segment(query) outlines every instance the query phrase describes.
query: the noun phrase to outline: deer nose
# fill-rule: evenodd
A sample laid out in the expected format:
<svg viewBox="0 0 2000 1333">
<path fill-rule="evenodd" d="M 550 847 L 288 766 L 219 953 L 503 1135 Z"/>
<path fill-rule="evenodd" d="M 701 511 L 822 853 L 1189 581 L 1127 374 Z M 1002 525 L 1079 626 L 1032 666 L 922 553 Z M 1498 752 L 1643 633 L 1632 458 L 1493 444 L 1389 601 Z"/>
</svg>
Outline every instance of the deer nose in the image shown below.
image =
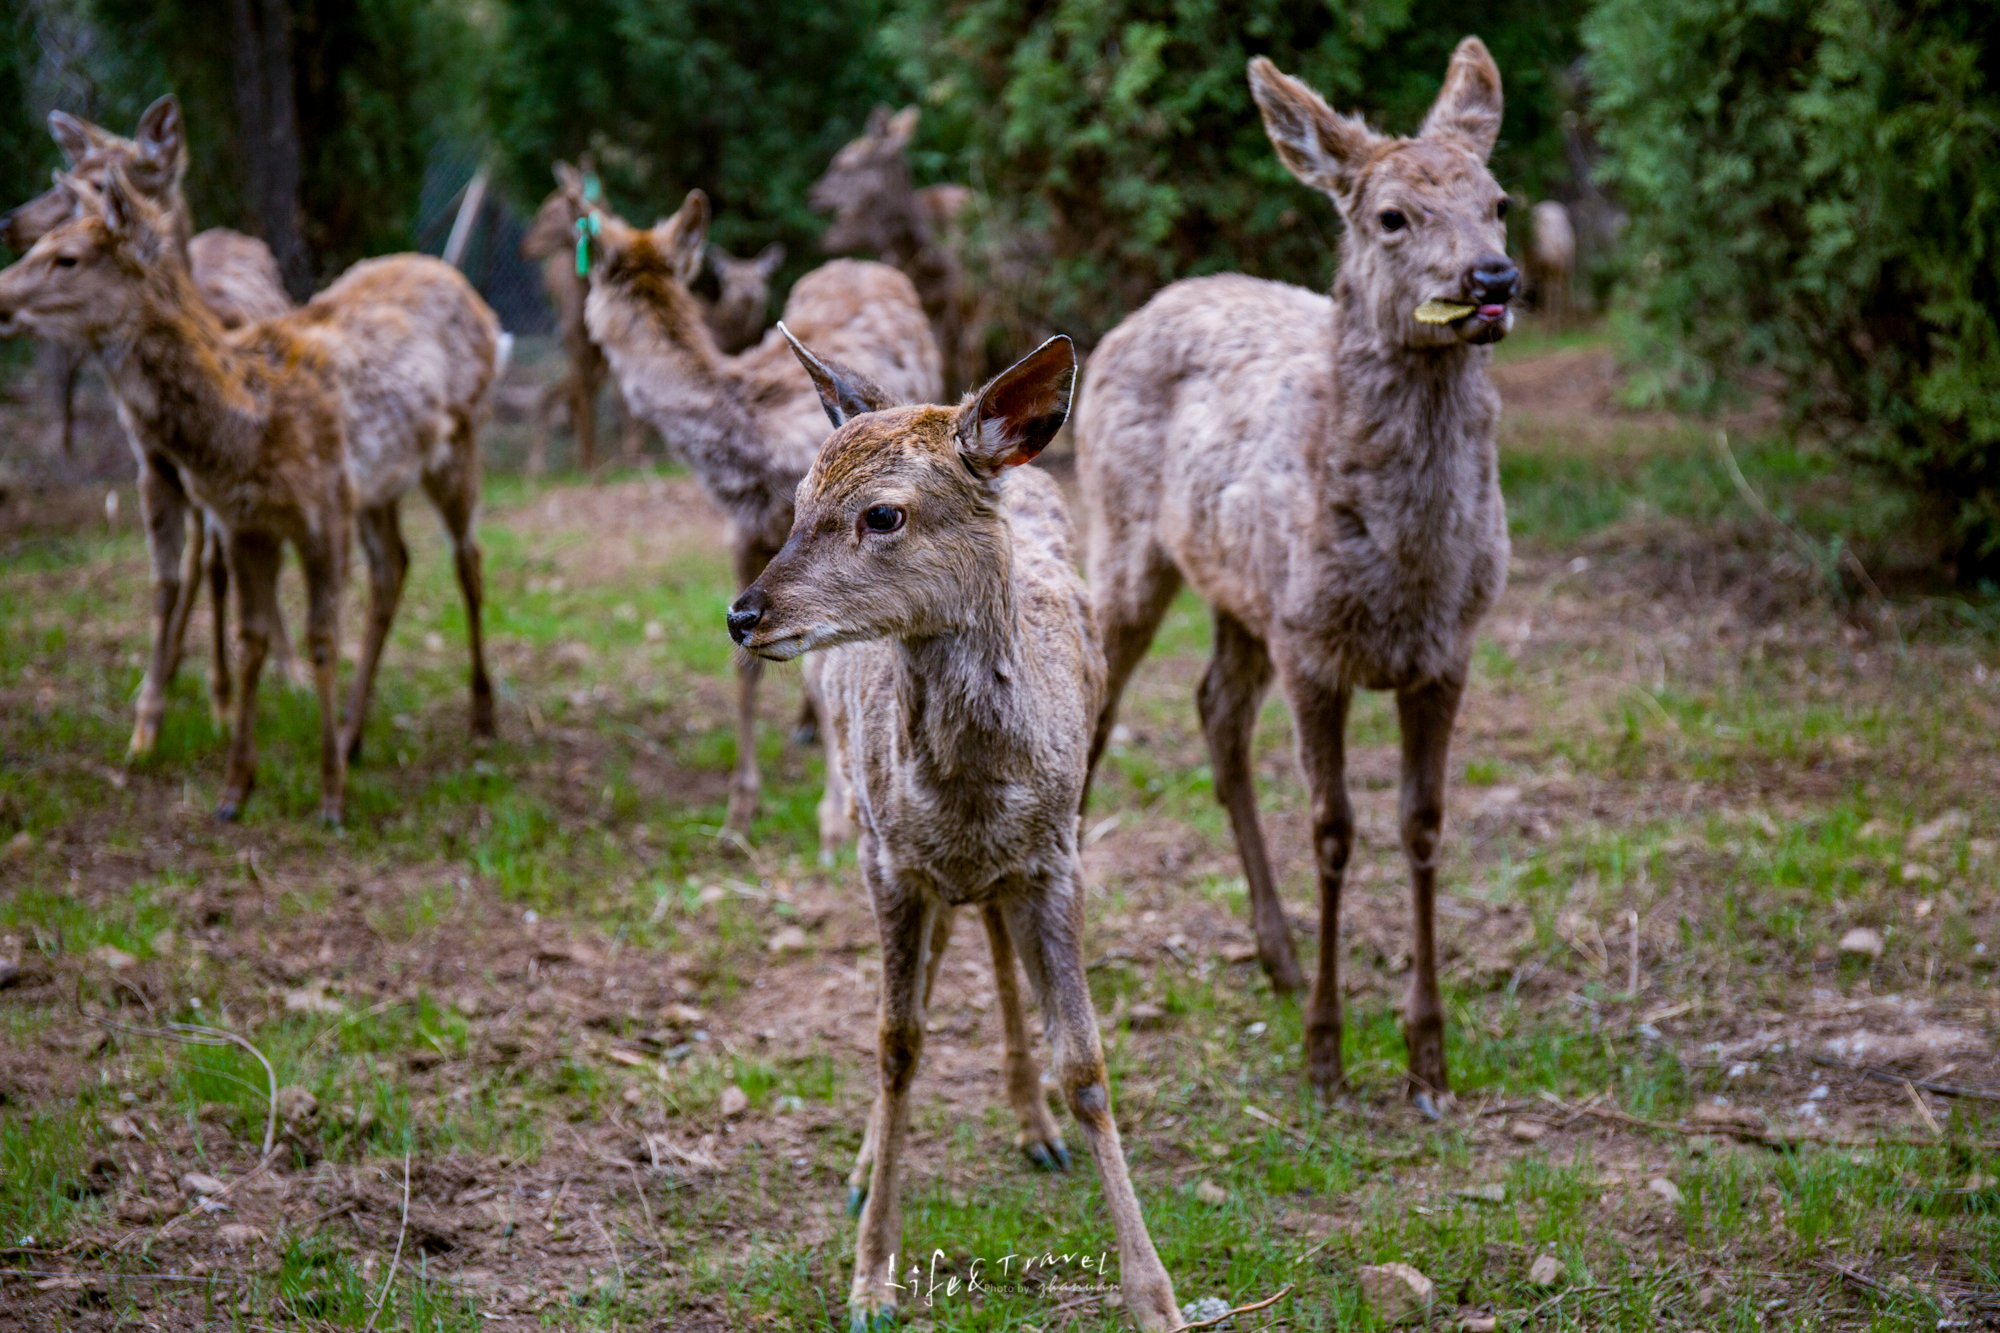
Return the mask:
<svg viewBox="0 0 2000 1333">
<path fill-rule="evenodd" d="M 1487 254 L 1475 262 L 1470 274 L 1470 291 L 1476 303 L 1482 305 L 1505 305 L 1512 297 L 1518 288 L 1519 274 L 1515 265 L 1502 254 Z"/>
<path fill-rule="evenodd" d="M 732 640 L 740 647 L 761 621 L 768 606 L 768 601 L 761 587 L 754 585 L 739 596 L 727 613 L 727 624 Z"/>
</svg>

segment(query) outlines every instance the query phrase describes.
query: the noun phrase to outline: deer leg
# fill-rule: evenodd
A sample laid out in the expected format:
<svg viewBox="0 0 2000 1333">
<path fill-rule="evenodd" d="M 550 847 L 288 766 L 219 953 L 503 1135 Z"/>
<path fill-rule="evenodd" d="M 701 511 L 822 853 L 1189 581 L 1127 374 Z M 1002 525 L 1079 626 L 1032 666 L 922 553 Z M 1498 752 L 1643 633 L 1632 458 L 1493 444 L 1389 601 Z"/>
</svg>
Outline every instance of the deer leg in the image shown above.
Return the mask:
<svg viewBox="0 0 2000 1333">
<path fill-rule="evenodd" d="M 1097 614 L 1107 665 L 1106 685 L 1091 747 L 1083 797 L 1087 805 L 1091 778 L 1114 729 L 1119 700 L 1131 675 L 1148 650 L 1166 610 L 1183 584 L 1179 569 L 1147 539 L 1142 565 L 1130 574 L 1116 567 L 1131 558 L 1127 551 L 1110 549 L 1110 538 L 1101 548 L 1093 541 L 1092 569 L 1094 594 L 1100 593 L 1096 583 L 1102 582 Z"/>
<path fill-rule="evenodd" d="M 844 772 L 843 738 L 829 729 L 825 750 L 824 789 L 817 809 L 820 838 L 820 864 L 830 867 L 836 862 L 839 847 L 846 842 L 852 831 L 853 817 L 853 800 Z M 809 697 L 817 692 L 817 655 L 808 655 L 804 667 Z"/>
<path fill-rule="evenodd" d="M 280 596 L 275 606 L 271 638 L 270 665 L 280 681 L 289 687 L 301 687 L 305 684 L 304 671 L 294 650 L 286 625 Z M 279 576 L 279 587 L 282 592 L 282 565 Z"/>
<path fill-rule="evenodd" d="M 185 624 L 183 601 L 193 600 L 186 587 L 183 554 L 191 515 L 194 511 L 171 464 L 148 453 L 139 460 L 139 495 L 152 565 L 152 641 L 148 671 L 141 684 L 129 752 L 133 758 L 147 756 L 156 745 L 166 702 L 166 693 L 178 665 L 180 641 L 174 629 Z"/>
<path fill-rule="evenodd" d="M 456 575 L 465 605 L 470 662 L 471 730 L 474 737 L 489 738 L 496 734 L 493 693 L 483 653 L 483 559 L 474 528 L 478 491 L 478 455 L 470 424 L 461 422 L 455 427 L 453 457 L 460 464 L 453 472 L 425 477 L 426 490 L 441 515 L 453 545 Z"/>
<path fill-rule="evenodd" d="M 1350 692 L 1287 679 L 1287 692 L 1296 723 L 1300 760 L 1310 795 L 1319 896 L 1318 968 L 1304 1014 L 1305 1063 L 1309 1080 L 1321 1097 L 1331 1097 L 1345 1079 L 1341 1048 L 1343 1024 L 1339 963 L 1340 895 L 1353 841 L 1354 815 L 1346 788 L 1344 766 L 1344 732 L 1350 699 Z"/>
<path fill-rule="evenodd" d="M 848 1211 L 851 1216 L 859 1216 L 869 1195 L 872 1168 L 881 1139 L 882 1124 L 872 1113 L 864 1140 L 848 1179 Z M 928 1013 L 942 959 L 949 945 L 953 929 L 955 910 L 946 904 L 934 917 L 928 938 L 922 996 L 923 1011 Z"/>
<path fill-rule="evenodd" d="M 226 732 L 229 725 L 233 673 L 228 635 L 230 587 L 228 554 L 222 532 L 214 525 L 204 520 L 200 539 L 211 602 L 211 668 L 209 680 L 210 711 L 216 726 Z"/>
<path fill-rule="evenodd" d="M 545 473 L 547 464 L 547 448 L 551 427 L 551 418 L 557 405 L 568 398 L 572 391 L 569 381 L 565 379 L 544 387 L 537 397 L 532 420 L 530 446 L 524 468 L 529 476 L 540 476 Z"/>
<path fill-rule="evenodd" d="M 225 784 L 214 813 L 219 820 L 234 821 L 255 783 L 256 754 L 255 717 L 257 691 L 268 648 L 271 621 L 276 605 L 276 582 L 282 552 L 277 540 L 261 532 L 238 532 L 231 535 L 228 556 L 237 603 L 237 664 L 240 675 L 235 696 L 235 711 Z"/>
<path fill-rule="evenodd" d="M 1006 923 L 1047 1024 L 1058 1083 L 1097 1167 L 1103 1200 L 1112 1220 L 1120 1255 L 1119 1283 L 1128 1309 L 1143 1330 L 1170 1330 L 1182 1323 L 1170 1279 L 1156 1252 L 1131 1183 L 1111 1107 L 1107 1075 L 1081 953 L 1082 867 L 1074 853 L 1059 882 L 1040 886 L 1041 891 L 1007 899 L 1003 906 Z"/>
<path fill-rule="evenodd" d="M 1255 786 L 1251 768 L 1251 746 L 1258 709 L 1273 672 L 1266 646 L 1233 618 L 1217 610 L 1214 617 L 1214 656 L 1198 693 L 1199 710 L 1210 749 L 1216 797 L 1227 809 L 1245 873 L 1260 960 L 1276 992 L 1283 997 L 1294 994 L 1303 983 L 1258 821 Z"/>
<path fill-rule="evenodd" d="M 57 419 L 57 444 L 62 457 L 67 458 L 72 454 L 74 442 L 74 391 L 84 354 L 82 349 L 66 343 L 44 341 L 39 345 L 37 358 L 49 399 Z"/>
<path fill-rule="evenodd" d="M 578 468 L 587 473 L 594 469 L 596 460 L 596 402 L 598 389 L 603 377 L 602 361 L 594 346 L 586 344 L 588 351 L 574 363 L 576 367 L 572 382 L 571 422 Z"/>
<path fill-rule="evenodd" d="M 363 732 L 376 671 L 402 591 L 408 565 L 408 553 L 400 533 L 396 500 L 360 511 L 357 525 L 370 574 L 369 620 L 342 727 L 341 748 L 349 764 L 358 761 L 362 750 Z"/>
<path fill-rule="evenodd" d="M 982 915 L 992 956 L 993 973 L 1002 1021 L 1004 1040 L 1003 1070 L 1008 1098 L 1020 1128 L 1015 1142 L 1033 1165 L 1044 1170 L 1068 1170 L 1071 1157 L 1042 1093 L 1039 1067 L 1030 1048 L 1017 974 L 1015 952 L 1004 916 L 997 905 L 990 903 L 983 908 Z"/>
<path fill-rule="evenodd" d="M 338 827 L 344 816 L 344 792 L 347 768 L 346 744 L 338 728 L 338 623 L 347 563 L 347 523 L 336 522 L 327 526 L 331 533 L 320 543 L 299 546 L 307 593 L 306 647 L 313 674 L 319 709 L 321 788 L 320 818 L 327 826 Z M 401 539 L 395 528 L 394 502 L 386 508 L 389 534 Z"/>
<path fill-rule="evenodd" d="M 759 809 L 761 782 L 756 751 L 756 692 L 763 670 L 763 659 L 747 653 L 738 653 L 737 765 L 732 780 L 725 826 L 746 836 Z M 774 553 L 759 543 L 740 541 L 734 553 L 739 590 L 749 586 L 765 568 Z"/>
<path fill-rule="evenodd" d="M 1404 1030 L 1409 1056 L 1410 1094 L 1422 1110 L 1434 1113 L 1435 1101 L 1450 1092 L 1444 1049 L 1444 1013 L 1438 985 L 1434 925 L 1436 862 L 1440 844 L 1449 742 L 1464 682 L 1447 678 L 1397 692 L 1402 747 L 1402 776 L 1399 805 L 1402 844 L 1411 869 L 1413 923 L 1412 978 L 1404 1009 Z"/>
<path fill-rule="evenodd" d="M 849 1300 L 850 1329 L 859 1332 L 890 1323 L 895 1311 L 896 1256 L 901 1236 L 901 1217 L 896 1178 L 909 1127 L 909 1090 L 918 1067 L 923 1043 L 926 977 L 935 966 L 927 956 L 938 937 L 938 918 L 949 913 L 944 904 L 925 890 L 905 883 L 882 886 L 871 883 L 883 950 L 883 976 L 878 1025 L 878 1093 L 871 1120 L 868 1145 L 873 1148 L 857 1233 L 855 1266 Z"/>
</svg>

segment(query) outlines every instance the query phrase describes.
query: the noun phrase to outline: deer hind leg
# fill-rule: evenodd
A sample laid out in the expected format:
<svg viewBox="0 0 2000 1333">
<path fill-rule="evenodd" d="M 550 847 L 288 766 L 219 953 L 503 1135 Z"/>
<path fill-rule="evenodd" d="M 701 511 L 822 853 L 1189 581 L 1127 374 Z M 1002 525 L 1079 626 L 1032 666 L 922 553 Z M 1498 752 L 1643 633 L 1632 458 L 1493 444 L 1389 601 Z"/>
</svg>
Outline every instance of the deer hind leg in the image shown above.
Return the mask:
<svg viewBox="0 0 2000 1333">
<path fill-rule="evenodd" d="M 376 672 L 403 587 L 408 565 L 408 553 L 400 532 L 397 500 L 360 511 L 357 524 L 370 575 L 369 619 L 342 726 L 341 748 L 350 764 L 360 758 L 365 722 Z"/>
<path fill-rule="evenodd" d="M 1167 1330 L 1182 1323 L 1170 1278 L 1157 1255 L 1132 1186 L 1112 1112 L 1106 1071 L 1081 953 L 1080 932 L 1083 880 L 1081 862 L 1073 859 L 1059 882 L 1005 901 L 1003 908 L 1008 928 L 1044 1017 L 1051 1041 L 1054 1068 L 1067 1105 L 1082 1132 L 1099 1174 L 1102 1196 L 1112 1221 L 1120 1254 L 1119 1282 L 1127 1305 L 1142 1330 Z"/>
<path fill-rule="evenodd" d="M 596 462 L 597 429 L 596 412 L 598 391 L 604 377 L 603 355 L 588 341 L 573 361 L 571 420 L 577 467 L 586 473 L 594 469 Z"/>
<path fill-rule="evenodd" d="M 1091 779 L 1114 728 L 1119 701 L 1131 675 L 1148 650 L 1166 610 L 1182 585 L 1181 573 L 1169 556 L 1146 539 L 1142 549 L 1114 547 L 1115 535 L 1101 545 L 1093 539 L 1091 556 L 1092 588 L 1097 606 L 1097 618 L 1107 664 L 1106 684 L 1090 752 L 1083 799 L 1087 805 Z"/>
<path fill-rule="evenodd" d="M 337 520 L 322 529 L 329 534 L 319 543 L 299 546 L 307 593 L 306 643 L 317 695 L 320 727 L 321 791 L 320 819 L 329 826 L 337 826 L 343 821 L 347 747 L 337 725 L 338 619 L 345 585 L 347 525 Z M 390 530 L 394 532 L 394 505 L 388 507 Z"/>
<path fill-rule="evenodd" d="M 984 906 L 982 915 L 992 957 L 994 979 L 1003 1028 L 1004 1042 L 1003 1072 L 1009 1101 L 1020 1127 L 1015 1142 L 1030 1162 L 1043 1170 L 1068 1170 L 1072 1159 L 1043 1095 L 1037 1063 L 1030 1047 L 1016 968 L 1016 955 L 1004 915 L 995 903 Z"/>
<path fill-rule="evenodd" d="M 210 714 L 219 730 L 226 732 L 229 726 L 233 674 L 229 638 L 230 579 L 228 551 L 219 526 L 203 520 L 200 540 L 201 558 L 205 565 L 211 605 L 211 669 L 209 679 Z"/>
<path fill-rule="evenodd" d="M 255 718 L 257 691 L 268 649 L 271 624 L 277 605 L 276 587 L 281 555 L 280 543 L 267 533 L 238 531 L 231 536 L 228 557 L 237 604 L 237 650 L 235 655 L 239 675 L 234 701 L 235 715 L 224 787 L 215 810 L 217 819 L 234 821 L 255 784 L 256 753 Z"/>
<path fill-rule="evenodd" d="M 1309 787 L 1319 899 L 1318 965 L 1304 1016 L 1305 1064 L 1310 1083 L 1322 1097 L 1331 1097 L 1345 1080 L 1341 1048 L 1343 1024 L 1339 964 L 1341 890 L 1353 843 L 1354 817 L 1346 786 L 1344 767 L 1344 734 L 1351 694 L 1345 690 L 1329 690 L 1312 683 L 1288 678 L 1285 683 L 1296 726 L 1301 767 Z"/>
<path fill-rule="evenodd" d="M 1251 760 L 1256 716 L 1273 671 L 1265 644 L 1231 616 L 1217 610 L 1214 616 L 1214 656 L 1198 692 L 1199 711 L 1210 749 L 1216 796 L 1228 812 L 1247 882 L 1259 957 L 1276 993 L 1291 996 L 1301 987 L 1302 979 L 1259 825 Z"/>
<path fill-rule="evenodd" d="M 442 517 L 453 546 L 455 571 L 465 605 L 468 638 L 471 731 L 475 737 L 490 738 L 496 734 L 493 693 L 483 653 L 483 556 L 474 531 L 478 491 L 478 452 L 470 423 L 461 421 L 454 425 L 453 457 L 458 466 L 450 472 L 425 476 L 423 485 Z"/>
<path fill-rule="evenodd" d="M 547 471 L 547 447 L 551 429 L 551 419 L 557 407 L 570 399 L 572 392 L 570 381 L 565 379 L 544 387 L 537 397 L 531 427 L 530 447 L 524 466 L 526 473 L 531 476 L 541 476 Z"/>
<path fill-rule="evenodd" d="M 157 743 L 168 689 L 178 666 L 182 637 L 193 592 L 183 558 L 190 522 L 199 520 L 170 462 L 148 454 L 140 459 L 139 495 L 152 565 L 152 639 L 148 670 L 140 688 L 129 752 L 134 758 L 149 755 Z"/>
<path fill-rule="evenodd" d="M 897 1176 L 909 1128 L 909 1091 L 920 1061 L 924 1032 L 925 996 L 936 964 L 930 956 L 949 935 L 949 909 L 931 893 L 906 883 L 879 887 L 872 883 L 883 949 L 883 975 L 878 1027 L 878 1092 L 868 1136 L 873 1150 L 857 1233 L 855 1266 L 849 1298 L 850 1330 L 861 1331 L 893 1321 L 895 1268 L 902 1230 Z"/>
<path fill-rule="evenodd" d="M 1402 844 L 1411 869 L 1413 922 L 1412 981 L 1404 1006 L 1404 1029 L 1409 1058 L 1409 1092 L 1427 1114 L 1450 1091 L 1444 1051 L 1444 1013 L 1438 984 L 1434 924 L 1436 865 L 1440 845 L 1449 742 L 1463 688 L 1463 679 L 1443 679 L 1397 692 L 1402 747 L 1402 776 L 1399 805 Z"/>
</svg>

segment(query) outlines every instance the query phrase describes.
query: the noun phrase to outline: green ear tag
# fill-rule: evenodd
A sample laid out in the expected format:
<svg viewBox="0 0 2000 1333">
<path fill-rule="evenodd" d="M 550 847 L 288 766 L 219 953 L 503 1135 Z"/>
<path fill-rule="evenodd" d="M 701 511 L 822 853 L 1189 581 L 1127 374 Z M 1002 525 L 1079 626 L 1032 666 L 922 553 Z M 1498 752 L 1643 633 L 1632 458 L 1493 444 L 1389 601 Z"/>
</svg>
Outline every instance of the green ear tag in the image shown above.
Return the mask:
<svg viewBox="0 0 2000 1333">
<path fill-rule="evenodd" d="M 595 210 L 576 221 L 575 227 L 577 234 L 576 262 L 578 278 L 587 277 L 589 272 L 589 237 L 601 233 L 601 218 Z"/>
</svg>

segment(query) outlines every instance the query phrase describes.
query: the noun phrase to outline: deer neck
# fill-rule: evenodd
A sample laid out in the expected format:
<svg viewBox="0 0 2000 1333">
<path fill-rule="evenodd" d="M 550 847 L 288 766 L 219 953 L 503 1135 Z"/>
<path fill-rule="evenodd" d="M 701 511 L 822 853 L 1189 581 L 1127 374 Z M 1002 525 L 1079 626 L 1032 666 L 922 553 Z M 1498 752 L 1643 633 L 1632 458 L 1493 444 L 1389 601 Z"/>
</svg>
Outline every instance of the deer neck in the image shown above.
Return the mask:
<svg viewBox="0 0 2000 1333">
<path fill-rule="evenodd" d="M 227 340 L 219 320 L 201 299 L 186 267 L 168 258 L 151 268 L 137 319 L 99 342 L 97 350 L 123 420 L 135 438 L 201 477 L 226 478 L 244 475 L 253 470 L 269 406 L 248 382 L 244 358 Z"/>
</svg>

